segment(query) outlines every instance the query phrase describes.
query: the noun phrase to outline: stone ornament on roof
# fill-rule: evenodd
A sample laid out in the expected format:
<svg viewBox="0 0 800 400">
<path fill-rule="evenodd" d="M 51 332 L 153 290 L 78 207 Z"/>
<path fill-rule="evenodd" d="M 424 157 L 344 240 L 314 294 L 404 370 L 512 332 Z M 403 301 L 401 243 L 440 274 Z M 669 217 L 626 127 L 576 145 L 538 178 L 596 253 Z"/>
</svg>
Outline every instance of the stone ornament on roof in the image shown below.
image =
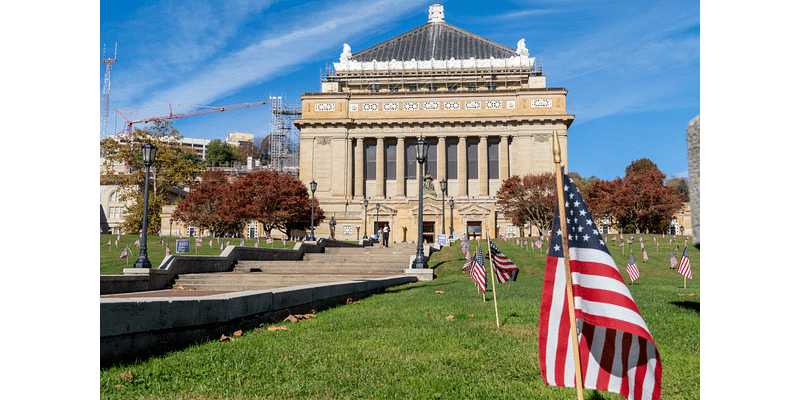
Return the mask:
<svg viewBox="0 0 800 400">
<path fill-rule="evenodd" d="M 528 49 L 526 47 L 525 40 L 524 38 L 520 40 L 519 40 L 517 44 L 516 54 L 517 54 L 522 57 L 528 57 L 529 55 Z"/>
<path fill-rule="evenodd" d="M 436 3 L 429 7 L 429 23 L 444 22 L 444 14 L 443 7 L 440 3 Z"/>
<path fill-rule="evenodd" d="M 345 43 L 343 46 L 343 51 L 340 56 L 340 63 L 344 63 L 348 61 L 349 61 L 352 56 L 351 49 L 349 45 Z"/>
</svg>

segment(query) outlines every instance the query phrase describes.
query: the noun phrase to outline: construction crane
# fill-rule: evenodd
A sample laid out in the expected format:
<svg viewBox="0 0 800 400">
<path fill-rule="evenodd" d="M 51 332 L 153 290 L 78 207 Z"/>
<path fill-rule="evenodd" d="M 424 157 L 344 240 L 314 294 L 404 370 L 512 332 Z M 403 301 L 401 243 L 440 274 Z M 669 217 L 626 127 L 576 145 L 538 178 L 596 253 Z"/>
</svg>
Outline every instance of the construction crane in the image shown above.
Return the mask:
<svg viewBox="0 0 800 400">
<path fill-rule="evenodd" d="M 116 63 L 117 49 L 117 44 L 115 43 L 114 59 L 105 59 L 105 44 L 103 47 L 102 63 L 106 64 L 106 72 L 104 82 L 103 96 L 101 110 L 101 134 L 104 138 L 108 136 L 109 101 L 111 86 L 111 81 L 110 77 L 111 73 L 111 64 Z"/>
<path fill-rule="evenodd" d="M 219 107 L 176 104 L 176 106 L 191 107 L 201 107 L 205 109 L 184 113 L 174 114 L 172 111 L 172 103 L 168 104 L 169 108 L 169 115 L 143 118 L 134 120 L 130 120 L 123 115 L 123 111 L 129 114 L 139 114 L 129 110 L 138 110 L 141 108 L 136 108 L 124 110 L 116 110 L 116 113 L 125 120 L 125 127 L 116 135 L 130 135 L 132 129 L 132 125 L 138 123 L 146 123 L 158 120 L 165 120 L 200 115 L 244 108 L 266 104 L 270 103 L 270 101 L 258 101 L 260 102 L 244 103 L 235 105 Z"/>
</svg>

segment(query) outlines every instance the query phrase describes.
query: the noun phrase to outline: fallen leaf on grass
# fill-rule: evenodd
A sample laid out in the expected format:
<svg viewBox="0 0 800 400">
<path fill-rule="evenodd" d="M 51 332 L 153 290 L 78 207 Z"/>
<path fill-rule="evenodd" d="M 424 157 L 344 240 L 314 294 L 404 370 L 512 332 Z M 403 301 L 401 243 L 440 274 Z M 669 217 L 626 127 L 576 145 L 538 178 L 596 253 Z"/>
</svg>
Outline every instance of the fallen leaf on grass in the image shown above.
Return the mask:
<svg viewBox="0 0 800 400">
<path fill-rule="evenodd" d="M 474 318 L 475 314 L 470 314 L 469 316 L 470 318 Z"/>
<path fill-rule="evenodd" d="M 125 372 L 121 374 L 120 373 L 120 378 L 127 379 L 133 378 L 132 377 L 132 372 L 129 370 Z"/>
<path fill-rule="evenodd" d="M 286 317 L 283 321 L 289 321 L 293 323 L 299 322 L 298 321 L 298 319 L 294 317 L 294 316 L 290 314 L 290 315 Z"/>
<path fill-rule="evenodd" d="M 348 298 L 346 302 L 346 304 L 360 304 L 363 302 L 359 301 L 352 301 L 352 298 Z"/>
<path fill-rule="evenodd" d="M 453 315 L 449 315 L 445 317 L 447 321 L 454 322 L 454 317 Z"/>
<path fill-rule="evenodd" d="M 239 340 L 230 337 L 223 334 L 222 334 L 219 340 L 220 342 L 225 341 L 234 341 Z"/>
<path fill-rule="evenodd" d="M 122 389 L 124 389 L 124 386 L 117 384 L 115 384 L 115 388 Z"/>
<path fill-rule="evenodd" d="M 242 330 L 236 330 L 238 331 L 234 332 L 234 336 L 242 336 L 243 333 Z"/>
<path fill-rule="evenodd" d="M 271 326 L 266 329 L 270 332 L 281 331 L 290 331 L 292 330 L 285 326 Z"/>
<path fill-rule="evenodd" d="M 695 293 L 687 293 L 689 294 L 683 293 L 678 293 L 679 296 L 695 296 Z"/>
<path fill-rule="evenodd" d="M 440 294 L 446 293 L 443 291 L 438 290 L 436 291 L 435 292 L 435 293 Z"/>
</svg>

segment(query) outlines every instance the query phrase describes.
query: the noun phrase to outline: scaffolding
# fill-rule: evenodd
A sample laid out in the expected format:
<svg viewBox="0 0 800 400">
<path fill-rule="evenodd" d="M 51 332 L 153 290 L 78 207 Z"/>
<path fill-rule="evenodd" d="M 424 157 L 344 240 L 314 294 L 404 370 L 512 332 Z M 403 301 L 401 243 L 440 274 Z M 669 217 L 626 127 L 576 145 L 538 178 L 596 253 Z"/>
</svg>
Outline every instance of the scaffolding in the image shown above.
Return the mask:
<svg viewBox="0 0 800 400">
<path fill-rule="evenodd" d="M 301 115 L 301 106 L 288 106 L 282 96 L 274 97 L 270 95 L 271 109 L 271 120 L 269 138 L 269 168 L 276 171 L 289 174 L 295 177 L 299 177 L 299 132 L 293 123 L 294 119 Z"/>
<path fill-rule="evenodd" d="M 320 77 L 322 82 L 339 82 L 342 91 L 359 92 L 414 91 L 443 91 L 518 89 L 527 84 L 529 77 L 542 75 L 542 60 L 537 58 L 532 66 L 507 64 L 507 60 L 502 61 L 505 65 L 497 67 L 494 63 L 487 67 L 469 67 L 419 68 L 416 62 L 417 68 L 379 70 L 371 69 L 344 71 L 336 71 L 332 65 L 326 63 L 325 70 Z"/>
</svg>

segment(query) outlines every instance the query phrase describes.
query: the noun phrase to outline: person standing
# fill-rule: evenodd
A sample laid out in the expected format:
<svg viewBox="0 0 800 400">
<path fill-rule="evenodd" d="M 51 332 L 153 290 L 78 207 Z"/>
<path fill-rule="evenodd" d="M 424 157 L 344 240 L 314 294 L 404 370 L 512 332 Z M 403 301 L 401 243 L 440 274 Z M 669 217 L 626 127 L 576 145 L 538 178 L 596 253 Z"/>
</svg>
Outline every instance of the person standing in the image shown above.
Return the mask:
<svg viewBox="0 0 800 400">
<path fill-rule="evenodd" d="M 383 246 L 384 248 L 388 248 L 388 242 L 389 234 L 390 230 L 388 225 L 385 225 L 383 229 Z"/>
</svg>

